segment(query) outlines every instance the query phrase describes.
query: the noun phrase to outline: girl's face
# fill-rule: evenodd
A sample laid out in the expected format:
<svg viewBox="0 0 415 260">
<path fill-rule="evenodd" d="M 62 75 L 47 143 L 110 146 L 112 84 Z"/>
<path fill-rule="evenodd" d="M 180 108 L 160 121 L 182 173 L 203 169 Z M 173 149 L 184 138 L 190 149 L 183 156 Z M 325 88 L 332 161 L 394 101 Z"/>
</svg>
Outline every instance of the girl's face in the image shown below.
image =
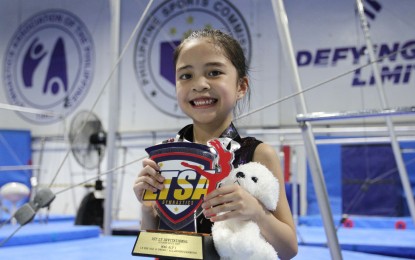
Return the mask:
<svg viewBox="0 0 415 260">
<path fill-rule="evenodd" d="M 246 93 L 248 86 L 247 78 L 239 79 L 237 73 L 236 69 L 233 65 L 223 54 L 223 52 L 206 38 L 202 38 L 189 41 L 183 47 L 176 63 L 176 92 L 179 105 L 183 112 L 193 119 L 194 123 L 205 124 L 215 124 L 217 127 L 230 124 L 232 118 L 232 113 L 238 99 L 241 99 Z"/>
</svg>

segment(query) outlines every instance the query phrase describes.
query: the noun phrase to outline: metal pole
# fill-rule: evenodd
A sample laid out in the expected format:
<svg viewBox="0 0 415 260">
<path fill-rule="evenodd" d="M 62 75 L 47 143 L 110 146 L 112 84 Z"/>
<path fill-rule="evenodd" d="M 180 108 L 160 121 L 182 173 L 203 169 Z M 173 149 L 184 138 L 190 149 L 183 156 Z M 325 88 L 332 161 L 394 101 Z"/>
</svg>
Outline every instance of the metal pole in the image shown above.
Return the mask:
<svg viewBox="0 0 415 260">
<path fill-rule="evenodd" d="M 107 169 L 109 170 L 113 169 L 116 161 L 116 150 L 115 146 L 116 136 L 116 132 L 118 128 L 119 98 L 120 95 L 119 90 L 119 80 L 118 67 L 114 72 L 113 76 L 111 80 L 109 100 L 109 115 L 108 120 L 107 143 Z M 113 68 L 116 64 L 120 53 L 120 8 L 121 0 L 110 0 L 111 24 L 111 62 Z M 111 235 L 112 231 L 111 226 L 112 220 L 113 200 L 114 172 L 109 172 L 106 178 L 104 216 L 104 235 Z"/>
<path fill-rule="evenodd" d="M 402 156 L 399 144 L 396 137 L 394 130 L 394 125 L 390 116 L 385 117 L 389 132 L 392 147 L 401 180 L 407 201 L 412 220 L 415 225 L 415 207 L 414 198 L 412 190 L 406 169 Z M 378 92 L 381 102 L 382 108 L 386 109 L 388 105 L 387 99 L 384 90 L 378 66 L 376 62 L 375 53 L 373 47 L 365 14 L 363 4 L 361 0 L 356 0 L 357 7 L 359 14 L 363 31 L 365 36 L 366 43 L 370 61 L 372 63 L 372 67 L 377 88 Z"/>
<path fill-rule="evenodd" d="M 329 202 L 327 192 L 315 141 L 312 131 L 311 125 L 309 122 L 305 122 L 300 125 L 311 171 L 313 183 L 315 188 L 317 199 L 322 217 L 328 244 L 332 259 L 338 260 L 342 259 L 342 257 Z M 297 92 L 302 93 L 302 87 L 294 52 L 291 40 L 285 8 L 282 0 L 274 0 L 272 2 L 276 21 L 282 45 L 288 62 L 290 66 L 293 78 Z M 305 114 L 307 110 L 305 100 L 303 94 L 299 94 L 296 99 L 297 112 Z"/>
</svg>

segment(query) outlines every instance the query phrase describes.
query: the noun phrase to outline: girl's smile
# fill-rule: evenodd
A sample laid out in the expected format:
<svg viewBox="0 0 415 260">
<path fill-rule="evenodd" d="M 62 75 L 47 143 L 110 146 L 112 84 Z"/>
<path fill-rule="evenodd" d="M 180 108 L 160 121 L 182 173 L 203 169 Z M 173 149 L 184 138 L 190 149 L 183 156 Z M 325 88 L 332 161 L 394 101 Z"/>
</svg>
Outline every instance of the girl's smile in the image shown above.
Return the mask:
<svg viewBox="0 0 415 260">
<path fill-rule="evenodd" d="M 208 98 L 200 97 L 202 98 L 197 98 L 190 101 L 191 105 L 195 108 L 205 108 L 215 104 L 218 100 L 213 98 Z"/>
</svg>

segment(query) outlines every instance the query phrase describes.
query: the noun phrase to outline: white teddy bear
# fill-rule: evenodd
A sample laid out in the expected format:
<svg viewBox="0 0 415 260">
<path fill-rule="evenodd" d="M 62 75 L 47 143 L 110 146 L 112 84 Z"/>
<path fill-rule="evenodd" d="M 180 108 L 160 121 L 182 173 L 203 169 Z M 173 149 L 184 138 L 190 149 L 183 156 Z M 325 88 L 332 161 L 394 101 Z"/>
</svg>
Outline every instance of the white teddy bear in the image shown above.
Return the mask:
<svg viewBox="0 0 415 260">
<path fill-rule="evenodd" d="M 233 219 L 217 222 L 212 226 L 212 234 L 215 247 L 221 259 L 262 259 L 278 259 L 277 253 L 271 245 L 263 237 L 258 226 L 255 222 Z M 232 170 L 228 176 L 221 181 L 219 185 L 227 185 L 238 184 L 260 201 L 267 209 L 272 211 L 276 209 L 279 195 L 279 186 L 278 179 L 262 164 L 254 162 L 250 162 Z"/>
</svg>

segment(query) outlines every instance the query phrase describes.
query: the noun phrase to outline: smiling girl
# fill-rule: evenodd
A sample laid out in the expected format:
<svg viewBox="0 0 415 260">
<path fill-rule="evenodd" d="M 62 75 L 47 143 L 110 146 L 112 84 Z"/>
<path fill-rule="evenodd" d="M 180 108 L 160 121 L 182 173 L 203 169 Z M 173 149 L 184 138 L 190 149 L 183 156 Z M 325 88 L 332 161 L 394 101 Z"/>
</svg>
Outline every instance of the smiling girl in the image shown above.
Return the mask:
<svg viewBox="0 0 415 260">
<path fill-rule="evenodd" d="M 278 205 L 276 211 L 269 211 L 254 197 L 238 185 L 221 187 L 211 192 L 205 197 L 202 205 L 204 214 L 198 218 L 198 232 L 205 233 L 211 233 L 211 227 L 214 222 L 221 221 L 232 218 L 243 220 L 251 220 L 257 223 L 260 228 L 262 236 L 274 247 L 281 259 L 290 259 L 297 254 L 298 247 L 294 223 L 285 192 L 284 182 L 277 154 L 272 147 L 252 137 L 241 137 L 232 123 L 235 107 L 244 99 L 249 98 L 249 85 L 246 60 L 240 44 L 232 37 L 218 30 L 206 29 L 194 32 L 179 45 L 174 53 L 176 73 L 176 92 L 178 103 L 183 112 L 192 119 L 193 123 L 180 130 L 174 141 L 188 141 L 205 145 L 211 139 L 222 137 L 228 137 L 239 143 L 242 147 L 235 151 L 234 167 L 253 161 L 261 163 L 271 170 L 280 183 L 280 191 Z M 141 203 L 144 190 L 158 191 L 164 188 L 163 182 L 164 178 L 158 173 L 159 167 L 155 162 L 149 159 L 145 159 L 141 170 L 134 184 L 134 192 Z M 156 229 L 158 220 L 152 205 L 144 203 L 142 209 L 143 214 L 142 229 Z"/>
</svg>

